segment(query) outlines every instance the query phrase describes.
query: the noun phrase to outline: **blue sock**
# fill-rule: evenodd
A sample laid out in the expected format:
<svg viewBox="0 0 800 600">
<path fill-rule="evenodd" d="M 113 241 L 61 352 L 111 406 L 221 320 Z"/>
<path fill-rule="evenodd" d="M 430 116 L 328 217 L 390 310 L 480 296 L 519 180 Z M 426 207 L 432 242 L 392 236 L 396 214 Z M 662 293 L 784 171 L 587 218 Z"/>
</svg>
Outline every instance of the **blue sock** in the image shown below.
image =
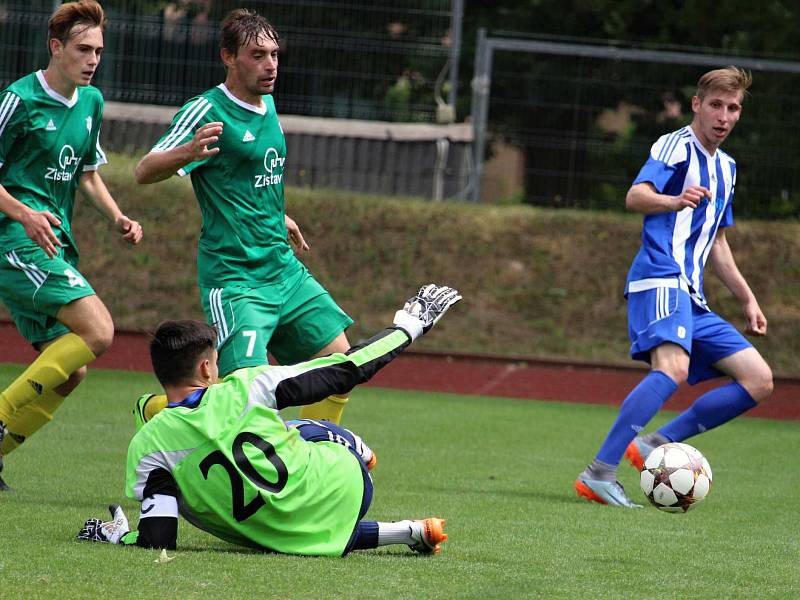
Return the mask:
<svg viewBox="0 0 800 600">
<path fill-rule="evenodd" d="M 676 390 L 678 386 L 669 376 L 660 371 L 651 371 L 631 392 L 622 404 L 616 420 L 597 454 L 596 459 L 614 467 L 618 465 L 627 447 L 636 435 L 652 418 L 666 401 Z"/>
<path fill-rule="evenodd" d="M 343 556 L 354 550 L 372 549 L 378 547 L 379 537 L 379 527 L 377 522 L 373 521 L 362 521 L 358 521 L 345 550 Z"/>
<path fill-rule="evenodd" d="M 733 382 L 714 389 L 702 395 L 685 411 L 657 431 L 673 442 L 679 442 L 720 425 L 730 420 L 757 405 L 746 389 L 737 382 Z"/>
</svg>

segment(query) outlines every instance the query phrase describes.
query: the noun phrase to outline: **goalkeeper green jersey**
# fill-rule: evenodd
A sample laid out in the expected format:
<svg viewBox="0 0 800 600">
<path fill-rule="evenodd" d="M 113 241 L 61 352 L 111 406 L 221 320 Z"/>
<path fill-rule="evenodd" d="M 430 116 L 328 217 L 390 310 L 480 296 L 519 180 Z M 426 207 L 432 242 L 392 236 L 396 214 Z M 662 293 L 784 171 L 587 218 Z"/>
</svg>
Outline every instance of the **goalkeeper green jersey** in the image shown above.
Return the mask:
<svg viewBox="0 0 800 600">
<path fill-rule="evenodd" d="M 77 250 L 71 228 L 74 199 L 80 175 L 86 171 L 97 169 L 106 159 L 98 140 L 104 105 L 100 91 L 91 86 L 78 87 L 71 98 L 62 97 L 47 84 L 43 71 L 37 71 L 14 82 L 0 94 L 0 183 L 13 197 L 34 210 L 50 212 L 62 222 L 60 226 L 51 225 L 54 232 L 65 247 L 65 254 L 73 253 L 77 259 Z M 35 245 L 20 223 L 0 213 L 0 249 L 9 250 Z"/>
<path fill-rule="evenodd" d="M 220 151 L 204 160 L 190 163 L 177 172 L 182 176 L 190 174 L 193 188 L 202 213 L 202 227 L 198 251 L 198 277 L 200 286 L 210 288 L 238 282 L 253 288 L 280 279 L 285 269 L 298 263 L 288 242 L 284 218 L 284 186 L 283 175 L 286 152 L 285 140 L 271 95 L 263 96 L 263 107 L 252 106 L 233 96 L 224 85 L 220 84 L 187 102 L 175 116 L 169 129 L 153 148 L 153 152 L 168 151 L 191 140 L 199 127 L 210 122 L 223 122 L 223 131 L 216 146 Z"/>
<path fill-rule="evenodd" d="M 197 391 L 179 403 L 171 403 L 136 433 L 128 449 L 126 495 L 140 502 L 159 493 L 177 497 L 181 515 L 196 526 L 228 542 L 264 548 L 283 553 L 340 556 L 344 551 L 356 524 L 363 497 L 364 483 L 361 463 L 350 450 L 334 441 L 307 442 L 281 419 L 277 409 L 315 402 L 333 393 L 347 393 L 397 356 L 412 340 L 403 329 L 391 328 L 341 354 L 326 356 L 292 366 L 262 366 L 237 370 L 219 383 Z"/>
<path fill-rule="evenodd" d="M 265 366 L 236 371 L 218 385 L 206 389 L 196 408 L 175 406 L 158 413 L 134 438 L 128 454 L 128 495 L 140 501 L 152 466 L 157 465 L 171 473 L 179 490 L 180 513 L 192 524 L 229 542 L 266 548 L 280 552 L 341 555 L 356 524 L 364 486 L 358 459 L 346 448 L 334 442 L 306 443 L 296 429 L 287 427 L 274 408 L 259 395 L 270 375 Z"/>
</svg>

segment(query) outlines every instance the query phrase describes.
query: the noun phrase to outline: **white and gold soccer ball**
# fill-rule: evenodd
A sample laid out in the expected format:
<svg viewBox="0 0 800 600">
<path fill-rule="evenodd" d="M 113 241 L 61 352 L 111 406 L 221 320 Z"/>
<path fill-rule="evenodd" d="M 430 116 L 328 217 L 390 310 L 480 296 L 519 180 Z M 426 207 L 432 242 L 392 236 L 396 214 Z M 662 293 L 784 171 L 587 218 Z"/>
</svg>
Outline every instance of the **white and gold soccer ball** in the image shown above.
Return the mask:
<svg viewBox="0 0 800 600">
<path fill-rule="evenodd" d="M 656 448 L 647 456 L 640 474 L 641 489 L 655 507 L 666 512 L 685 512 L 706 498 L 712 482 L 712 473 L 708 460 L 695 448 L 685 443 L 667 443 Z"/>
</svg>

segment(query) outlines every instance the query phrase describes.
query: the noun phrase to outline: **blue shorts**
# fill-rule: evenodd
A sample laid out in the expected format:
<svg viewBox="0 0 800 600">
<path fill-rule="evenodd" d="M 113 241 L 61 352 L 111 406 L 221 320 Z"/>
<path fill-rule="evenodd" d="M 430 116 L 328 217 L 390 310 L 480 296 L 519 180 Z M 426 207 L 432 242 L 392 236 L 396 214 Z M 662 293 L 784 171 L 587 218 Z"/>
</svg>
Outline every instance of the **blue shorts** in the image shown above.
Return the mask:
<svg viewBox="0 0 800 600">
<path fill-rule="evenodd" d="M 752 346 L 736 328 L 714 313 L 696 304 L 687 292 L 680 288 L 658 287 L 628 294 L 628 327 L 631 343 L 630 357 L 650 363 L 650 351 L 665 343 L 673 343 L 682 347 L 690 357 L 688 383 L 693 384 L 725 375 L 711 365 L 725 358 Z"/>
<path fill-rule="evenodd" d="M 285 422 L 288 426 L 296 427 L 302 438 L 308 442 L 333 441 L 345 446 L 357 459 L 361 468 L 364 482 L 364 491 L 358 517 L 359 521 L 366 513 L 371 503 L 373 494 L 373 487 L 372 480 L 366 465 L 358 450 L 362 443 L 361 439 L 349 430 L 330 422 L 307 419 L 297 419 Z"/>
</svg>

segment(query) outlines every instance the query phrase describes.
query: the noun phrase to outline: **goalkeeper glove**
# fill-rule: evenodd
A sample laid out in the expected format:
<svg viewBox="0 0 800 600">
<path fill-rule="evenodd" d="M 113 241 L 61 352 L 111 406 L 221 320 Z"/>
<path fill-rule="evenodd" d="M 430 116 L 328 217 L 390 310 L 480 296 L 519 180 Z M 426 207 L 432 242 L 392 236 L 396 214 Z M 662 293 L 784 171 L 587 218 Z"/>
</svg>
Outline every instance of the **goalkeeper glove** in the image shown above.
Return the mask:
<svg viewBox="0 0 800 600">
<path fill-rule="evenodd" d="M 403 308 L 395 314 L 394 323 L 407 331 L 414 341 L 418 336 L 428 332 L 450 307 L 462 299 L 458 291 L 450 287 L 433 284 L 429 284 L 421 287 L 417 294 L 406 302 Z"/>
<path fill-rule="evenodd" d="M 80 531 L 77 536 L 78 540 L 110 543 L 117 544 L 121 543 L 124 536 L 130 532 L 128 520 L 120 505 L 110 505 L 109 508 L 112 517 L 111 521 L 104 522 L 100 519 L 96 518 L 91 518 L 85 521 L 84 527 Z"/>
</svg>

